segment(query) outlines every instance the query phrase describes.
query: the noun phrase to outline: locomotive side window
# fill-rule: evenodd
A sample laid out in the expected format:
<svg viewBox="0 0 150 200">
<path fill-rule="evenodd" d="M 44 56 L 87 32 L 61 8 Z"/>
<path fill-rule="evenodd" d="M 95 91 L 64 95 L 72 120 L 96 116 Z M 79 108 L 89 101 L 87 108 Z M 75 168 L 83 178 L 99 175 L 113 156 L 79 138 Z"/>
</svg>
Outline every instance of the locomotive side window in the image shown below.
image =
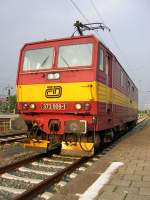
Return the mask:
<svg viewBox="0 0 150 200">
<path fill-rule="evenodd" d="M 127 88 L 129 94 L 130 92 L 130 82 L 128 80 L 127 84 Z"/>
<path fill-rule="evenodd" d="M 58 66 L 59 68 L 66 67 L 85 66 L 88 66 L 92 64 L 92 54 L 93 44 L 89 43 L 90 44 L 80 44 L 64 46 L 59 47 L 58 60 Z"/>
<path fill-rule="evenodd" d="M 24 56 L 23 69 L 24 71 L 31 70 L 35 70 L 51 68 L 52 67 L 53 53 L 53 48 L 40 48 L 42 49 L 38 49 L 28 50 L 26 51 Z"/>
<path fill-rule="evenodd" d="M 133 93 L 135 89 L 133 85 L 132 87 L 132 91 Z"/>
<path fill-rule="evenodd" d="M 121 72 L 121 86 L 123 89 L 124 85 L 124 75 L 122 71 Z"/>
<path fill-rule="evenodd" d="M 102 71 L 104 71 L 104 54 L 103 49 L 100 48 L 99 51 L 99 69 Z"/>
</svg>

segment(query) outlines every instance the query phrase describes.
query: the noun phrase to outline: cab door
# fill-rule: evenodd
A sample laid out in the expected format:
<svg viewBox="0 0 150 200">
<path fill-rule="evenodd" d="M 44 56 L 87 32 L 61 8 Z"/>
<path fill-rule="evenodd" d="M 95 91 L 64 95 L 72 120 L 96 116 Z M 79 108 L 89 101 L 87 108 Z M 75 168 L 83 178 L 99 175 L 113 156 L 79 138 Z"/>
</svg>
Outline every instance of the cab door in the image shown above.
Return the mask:
<svg viewBox="0 0 150 200">
<path fill-rule="evenodd" d="M 97 94 L 98 102 L 97 106 L 99 119 L 99 129 L 108 129 L 112 127 L 113 121 L 113 117 L 112 113 L 113 109 L 112 104 L 112 56 L 106 48 L 101 45 L 99 45 L 98 56 L 97 76 L 97 83 L 98 81 L 97 88 Z"/>
<path fill-rule="evenodd" d="M 111 113 L 112 111 L 112 55 L 102 46 L 99 47 L 98 55 L 98 59 L 97 76 L 97 80 L 99 84 L 98 85 L 98 97 L 99 101 L 103 103 L 103 106 L 100 108 L 101 112 L 106 113 Z"/>
</svg>

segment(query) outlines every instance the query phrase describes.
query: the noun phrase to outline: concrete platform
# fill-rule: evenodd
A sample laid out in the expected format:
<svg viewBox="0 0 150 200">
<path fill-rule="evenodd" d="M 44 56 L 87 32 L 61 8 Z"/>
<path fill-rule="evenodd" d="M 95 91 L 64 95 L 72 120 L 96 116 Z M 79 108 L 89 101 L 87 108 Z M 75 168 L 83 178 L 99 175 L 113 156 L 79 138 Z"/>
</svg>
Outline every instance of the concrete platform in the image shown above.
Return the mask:
<svg viewBox="0 0 150 200">
<path fill-rule="evenodd" d="M 111 177 L 101 190 L 99 190 L 94 200 L 150 200 L 150 119 L 146 119 L 129 133 L 121 138 L 110 150 L 103 153 L 105 155 L 100 155 L 99 159 L 93 162 L 92 166 L 90 166 L 78 176 L 72 180 L 51 198 L 51 200 L 71 200 L 79 200 L 84 193 L 106 170 L 111 163 L 116 162 L 123 162 L 123 166 L 119 167 L 111 176 Z"/>
</svg>

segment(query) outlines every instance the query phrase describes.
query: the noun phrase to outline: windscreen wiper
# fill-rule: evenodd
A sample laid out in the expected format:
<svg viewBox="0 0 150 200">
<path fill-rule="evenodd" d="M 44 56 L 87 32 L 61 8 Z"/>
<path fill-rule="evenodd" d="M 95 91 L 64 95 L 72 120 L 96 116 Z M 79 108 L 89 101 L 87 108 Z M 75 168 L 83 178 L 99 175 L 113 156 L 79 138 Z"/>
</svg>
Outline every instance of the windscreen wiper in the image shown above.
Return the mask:
<svg viewBox="0 0 150 200">
<path fill-rule="evenodd" d="M 49 57 L 48 55 L 43 61 L 40 66 L 41 67 L 43 67 L 46 63 Z"/>
<path fill-rule="evenodd" d="M 61 58 L 67 66 L 68 68 L 69 66 L 69 65 L 66 59 L 62 56 L 60 56 Z"/>
</svg>

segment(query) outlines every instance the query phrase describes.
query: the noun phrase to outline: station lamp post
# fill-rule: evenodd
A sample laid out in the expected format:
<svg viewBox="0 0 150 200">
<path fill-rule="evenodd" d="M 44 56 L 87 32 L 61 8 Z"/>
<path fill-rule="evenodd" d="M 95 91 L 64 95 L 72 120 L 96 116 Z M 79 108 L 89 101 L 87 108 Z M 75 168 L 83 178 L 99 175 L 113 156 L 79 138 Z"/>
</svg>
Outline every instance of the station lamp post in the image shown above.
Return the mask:
<svg viewBox="0 0 150 200">
<path fill-rule="evenodd" d="M 11 90 L 14 88 L 9 86 L 7 87 L 6 88 L 7 92 L 7 96 L 8 106 L 8 110 L 10 114 L 11 111 L 11 99 L 10 98 L 11 94 Z"/>
</svg>

